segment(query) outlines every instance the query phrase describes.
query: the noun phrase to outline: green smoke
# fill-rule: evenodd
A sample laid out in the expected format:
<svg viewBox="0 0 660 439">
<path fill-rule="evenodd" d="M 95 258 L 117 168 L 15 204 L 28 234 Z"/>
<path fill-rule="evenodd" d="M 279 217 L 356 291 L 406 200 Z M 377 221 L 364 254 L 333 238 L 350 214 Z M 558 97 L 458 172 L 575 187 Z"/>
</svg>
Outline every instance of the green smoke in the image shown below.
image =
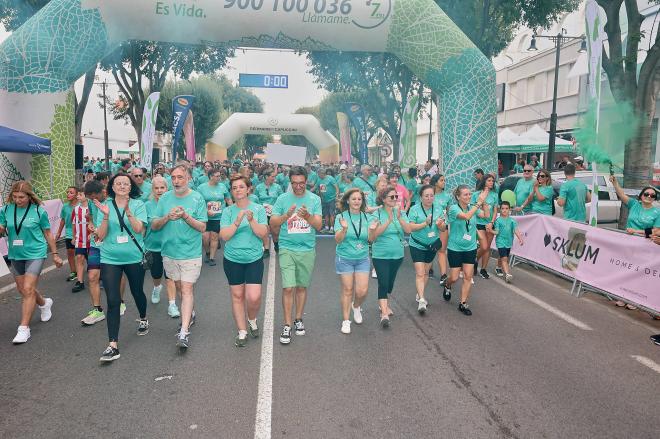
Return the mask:
<svg viewBox="0 0 660 439">
<path fill-rule="evenodd" d="M 588 110 L 581 118 L 578 130 L 575 135 L 579 150 L 588 162 L 594 162 L 600 164 L 612 164 L 618 168 L 623 168 L 625 144 L 634 136 L 638 125 L 638 121 L 630 104 L 624 102 L 611 105 L 601 110 L 598 126 L 598 132 L 596 132 L 597 108 L 596 104 L 591 105 Z"/>
</svg>

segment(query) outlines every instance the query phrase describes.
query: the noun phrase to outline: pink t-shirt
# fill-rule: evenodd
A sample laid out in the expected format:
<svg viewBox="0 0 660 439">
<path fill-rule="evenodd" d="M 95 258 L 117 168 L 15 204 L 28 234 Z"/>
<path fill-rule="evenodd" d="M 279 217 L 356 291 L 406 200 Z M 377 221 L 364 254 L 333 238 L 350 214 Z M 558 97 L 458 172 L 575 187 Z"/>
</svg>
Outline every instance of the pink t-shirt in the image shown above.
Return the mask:
<svg viewBox="0 0 660 439">
<path fill-rule="evenodd" d="M 409 196 L 408 191 L 406 187 L 400 184 L 396 184 L 396 191 L 398 195 L 398 200 L 400 204 L 400 208 L 403 209 L 405 206 L 405 201 L 408 197 Z"/>
</svg>

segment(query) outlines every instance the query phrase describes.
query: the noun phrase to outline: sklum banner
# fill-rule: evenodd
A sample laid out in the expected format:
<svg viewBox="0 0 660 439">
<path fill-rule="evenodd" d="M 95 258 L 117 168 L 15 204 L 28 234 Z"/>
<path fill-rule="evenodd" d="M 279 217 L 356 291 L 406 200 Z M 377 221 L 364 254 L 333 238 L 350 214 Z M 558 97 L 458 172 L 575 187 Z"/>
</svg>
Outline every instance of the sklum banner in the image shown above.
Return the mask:
<svg viewBox="0 0 660 439">
<path fill-rule="evenodd" d="M 183 127 L 189 112 L 195 100 L 195 96 L 189 95 L 181 95 L 174 98 L 172 102 L 173 126 L 172 124 L 174 134 L 172 144 L 173 159 L 176 160 L 179 152 L 179 144 L 183 131 Z M 185 154 L 181 154 L 183 157 Z"/>
<path fill-rule="evenodd" d="M 141 155 L 141 164 L 145 167 L 151 170 L 152 162 L 153 139 L 155 132 L 156 123 L 160 93 L 161 92 L 153 92 L 147 99 L 145 103 L 143 113 L 142 128 L 141 143 L 140 147 Z"/>
<path fill-rule="evenodd" d="M 347 113 L 354 128 L 356 129 L 358 142 L 359 160 L 361 164 L 366 164 L 368 161 L 368 149 L 367 145 L 368 143 L 366 127 L 366 116 L 363 108 L 360 104 L 349 102 L 344 104 Z"/>
</svg>

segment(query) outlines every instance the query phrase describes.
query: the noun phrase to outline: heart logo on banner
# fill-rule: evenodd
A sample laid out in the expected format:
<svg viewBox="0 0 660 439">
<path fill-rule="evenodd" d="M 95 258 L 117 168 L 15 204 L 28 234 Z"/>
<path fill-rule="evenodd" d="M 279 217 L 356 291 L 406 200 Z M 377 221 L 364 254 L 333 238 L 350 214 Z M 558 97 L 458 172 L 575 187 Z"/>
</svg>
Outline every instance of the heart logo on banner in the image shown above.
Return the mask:
<svg viewBox="0 0 660 439">
<path fill-rule="evenodd" d="M 544 237 L 544 239 L 545 247 L 546 247 L 550 244 L 551 240 L 551 236 L 548 234 L 547 233 Z"/>
</svg>

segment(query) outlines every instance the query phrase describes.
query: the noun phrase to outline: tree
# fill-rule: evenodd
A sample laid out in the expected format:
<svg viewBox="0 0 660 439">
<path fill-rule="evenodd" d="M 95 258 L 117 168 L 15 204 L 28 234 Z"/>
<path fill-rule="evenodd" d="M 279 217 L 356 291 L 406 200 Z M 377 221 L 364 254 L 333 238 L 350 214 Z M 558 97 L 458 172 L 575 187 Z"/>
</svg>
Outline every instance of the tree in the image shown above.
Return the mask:
<svg viewBox="0 0 660 439">
<path fill-rule="evenodd" d="M 51 0 L 0 0 L 0 22 L 8 32 L 16 30 L 48 3 Z M 75 143 L 82 143 L 81 133 L 82 129 L 82 122 L 92 87 L 94 82 L 97 65 L 95 65 L 85 73 L 83 88 L 80 96 L 76 96 L 75 103 Z"/>
<path fill-rule="evenodd" d="M 188 80 L 193 72 L 202 73 L 211 73 L 225 66 L 227 57 L 233 55 L 233 50 L 221 46 L 176 44 L 147 41 L 130 41 L 121 44 L 116 50 L 101 61 L 101 65 L 103 69 L 111 72 L 119 88 L 120 96 L 116 104 L 110 103 L 111 112 L 116 120 L 123 119 L 131 123 L 136 132 L 139 143 L 141 139 L 141 130 L 143 107 L 149 93 L 162 91 L 168 73 L 172 73 L 178 77 Z"/>
<path fill-rule="evenodd" d="M 637 0 L 595 0 L 604 9 L 607 19 L 604 29 L 607 35 L 609 52 L 603 51 L 603 69 L 607 73 L 612 94 L 617 103 L 628 105 L 632 108 L 638 124 L 635 135 L 625 144 L 623 173 L 626 187 L 641 187 L 650 184 L 652 177 L 653 152 L 651 143 L 652 139 L 652 124 L 655 113 L 656 101 L 660 88 L 660 32 L 657 32 L 655 39 L 649 42 L 647 47 L 641 47 L 643 38 L 641 27 L 643 17 L 640 13 Z M 620 15 L 622 6 L 624 7 L 628 26 L 627 35 L 623 35 Z M 618 227 L 623 228 L 627 220 L 627 209 L 623 205 Z M 645 58 L 639 67 L 639 52 L 647 49 Z M 653 0 L 654 3 L 660 3 L 658 0 Z"/>
</svg>

